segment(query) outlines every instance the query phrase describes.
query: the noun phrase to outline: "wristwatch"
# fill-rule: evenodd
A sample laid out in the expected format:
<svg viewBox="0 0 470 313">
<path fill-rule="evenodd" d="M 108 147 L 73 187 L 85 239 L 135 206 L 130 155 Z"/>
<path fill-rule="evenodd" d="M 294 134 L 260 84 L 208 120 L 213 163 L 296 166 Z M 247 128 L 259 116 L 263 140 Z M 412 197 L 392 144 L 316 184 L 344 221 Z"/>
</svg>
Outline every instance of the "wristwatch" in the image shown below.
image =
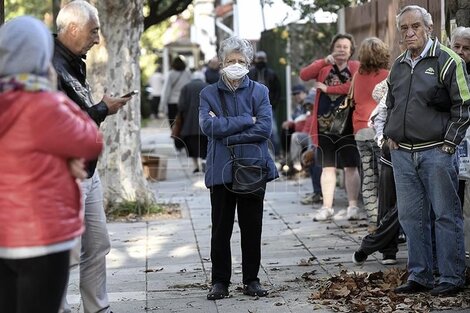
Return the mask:
<svg viewBox="0 0 470 313">
<path fill-rule="evenodd" d="M 455 147 L 448 145 L 444 144 L 441 146 L 441 150 L 446 153 L 450 154 L 454 154 L 455 152 Z"/>
</svg>

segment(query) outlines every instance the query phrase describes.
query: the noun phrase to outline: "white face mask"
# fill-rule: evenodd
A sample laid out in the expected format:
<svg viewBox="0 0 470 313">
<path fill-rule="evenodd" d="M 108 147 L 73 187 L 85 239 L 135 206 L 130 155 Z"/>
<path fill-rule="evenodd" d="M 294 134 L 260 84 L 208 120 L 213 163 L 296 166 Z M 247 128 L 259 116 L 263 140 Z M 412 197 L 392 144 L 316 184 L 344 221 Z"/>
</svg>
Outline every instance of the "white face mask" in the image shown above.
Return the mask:
<svg viewBox="0 0 470 313">
<path fill-rule="evenodd" d="M 238 63 L 234 64 L 226 67 L 222 69 L 222 71 L 226 76 L 228 79 L 233 80 L 238 80 L 244 77 L 249 71 L 246 67 Z"/>
</svg>

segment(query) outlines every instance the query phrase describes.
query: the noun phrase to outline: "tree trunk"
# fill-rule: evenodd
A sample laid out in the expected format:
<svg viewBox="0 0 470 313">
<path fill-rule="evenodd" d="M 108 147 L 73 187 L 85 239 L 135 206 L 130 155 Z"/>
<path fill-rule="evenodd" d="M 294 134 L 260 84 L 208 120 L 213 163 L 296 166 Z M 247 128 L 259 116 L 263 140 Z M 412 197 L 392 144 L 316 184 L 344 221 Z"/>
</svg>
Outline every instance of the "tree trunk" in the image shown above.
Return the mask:
<svg viewBox="0 0 470 313">
<path fill-rule="evenodd" d="M 5 15 L 4 8 L 4 0 L 1 0 L 0 3 L 0 24 L 1 26 L 4 22 Z"/>
<path fill-rule="evenodd" d="M 140 76 L 139 59 L 140 53 L 139 42 L 143 27 L 143 0 L 94 0 L 90 2 L 97 7 L 99 13 L 102 35 L 100 45 L 91 49 L 87 59 L 89 74 L 89 80 L 92 87 L 96 102 L 101 98 L 104 92 L 118 96 L 140 87 Z M 101 126 L 104 135 L 105 149 L 100 158 L 99 167 L 107 205 L 123 201 L 136 201 L 140 203 L 155 203 L 155 198 L 144 177 L 141 160 L 140 145 L 140 97 L 136 96 L 115 115 L 109 116 Z"/>
<path fill-rule="evenodd" d="M 470 27 L 470 0 L 458 0 L 458 9 L 456 15 L 456 22 L 458 26 Z"/>
</svg>

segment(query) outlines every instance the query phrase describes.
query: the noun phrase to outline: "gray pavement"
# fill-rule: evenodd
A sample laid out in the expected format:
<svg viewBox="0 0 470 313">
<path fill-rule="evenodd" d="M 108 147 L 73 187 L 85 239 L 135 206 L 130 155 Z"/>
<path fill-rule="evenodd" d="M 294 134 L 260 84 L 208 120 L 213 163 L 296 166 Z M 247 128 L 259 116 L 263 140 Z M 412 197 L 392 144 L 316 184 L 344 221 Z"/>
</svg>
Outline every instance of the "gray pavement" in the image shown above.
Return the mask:
<svg viewBox="0 0 470 313">
<path fill-rule="evenodd" d="M 176 154 L 164 120 L 155 120 L 147 127 L 142 129 L 142 146 L 145 151 L 153 150 L 167 158 L 167 180 L 150 183 L 160 203 L 179 203 L 183 218 L 166 218 L 143 222 L 125 223 L 110 222 L 108 226 L 112 247 L 107 259 L 109 296 L 114 313 L 161 312 L 268 312 L 272 313 L 283 312 L 331 312 L 325 308 L 315 306 L 307 300 L 313 290 L 301 277 L 303 273 L 316 270 L 316 277 L 324 277 L 336 274 L 342 269 L 359 272 L 373 272 L 387 269 L 380 263 L 381 255 L 377 254 L 369 258 L 363 267 L 356 267 L 351 260 L 352 252 L 359 246 L 360 238 L 366 234 L 365 222 L 311 222 L 316 208 L 299 204 L 299 199 L 306 193 L 311 191 L 310 178 L 287 180 L 282 178 L 269 184 L 264 207 L 264 220 L 262 240 L 262 263 L 259 276 L 262 284 L 271 291 L 267 298 L 253 298 L 243 295 L 241 288 L 241 260 L 239 230 L 235 225 L 232 240 L 233 268 L 231 297 L 217 301 L 206 301 L 206 295 L 210 281 L 210 196 L 204 185 L 203 174 L 192 175 L 192 162 L 182 155 Z M 78 273 L 75 269 L 71 275 L 68 298 L 75 312 L 82 312 L 78 288 Z M 335 210 L 345 208 L 347 203 L 344 190 L 337 189 Z M 398 266 L 403 268 L 406 264 L 406 246 L 401 245 L 398 257 Z"/>
</svg>

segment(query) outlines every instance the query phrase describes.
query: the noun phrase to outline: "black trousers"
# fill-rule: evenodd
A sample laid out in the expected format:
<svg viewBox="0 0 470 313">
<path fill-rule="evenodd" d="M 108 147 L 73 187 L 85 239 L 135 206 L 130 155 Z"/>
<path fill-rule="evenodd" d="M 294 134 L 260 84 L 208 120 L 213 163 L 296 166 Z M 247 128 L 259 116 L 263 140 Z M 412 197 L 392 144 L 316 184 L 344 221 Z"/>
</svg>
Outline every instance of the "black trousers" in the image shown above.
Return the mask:
<svg viewBox="0 0 470 313">
<path fill-rule="evenodd" d="M 62 299 L 68 278 L 69 272 L 69 251 L 65 251 L 44 256 L 24 259 L 0 259 L 0 312 L 11 313 L 57 313 Z"/>
<path fill-rule="evenodd" d="M 291 141 L 292 134 L 296 131 L 294 130 L 296 129 L 292 128 L 287 129 L 281 128 L 280 138 L 281 140 L 281 146 L 284 160 L 287 161 L 287 157 L 290 151 Z"/>
<path fill-rule="evenodd" d="M 174 103 L 168 103 L 167 108 L 168 106 L 168 122 L 170 126 L 171 129 L 175 121 L 177 115 L 179 111 L 178 110 L 178 104 Z M 176 149 L 178 150 L 182 150 L 186 146 L 181 138 L 174 138 L 174 144 Z"/>
<path fill-rule="evenodd" d="M 242 263 L 243 284 L 247 284 L 253 281 L 259 281 L 258 275 L 260 266 L 261 254 L 261 242 L 263 207 L 263 197 L 253 195 L 237 194 L 229 190 L 229 186 L 217 185 L 210 188 L 211 206 L 212 206 L 211 215 L 212 224 L 211 241 L 212 284 L 223 283 L 229 286 L 232 271 L 231 256 L 231 247 L 230 242 L 233 229 L 235 214 L 235 209 L 237 211 L 241 237 Z"/>
<path fill-rule="evenodd" d="M 398 235 L 400 227 L 398 217 L 398 211 L 396 203 L 396 192 L 390 153 L 388 146 L 384 144 L 381 157 L 382 164 L 379 176 L 379 191 L 378 196 L 379 200 L 378 207 L 378 227 L 375 233 L 370 234 L 363 238 L 360 249 L 368 255 L 378 251 L 386 255 L 395 255 L 398 251 Z"/>
<path fill-rule="evenodd" d="M 161 98 L 160 96 L 152 96 L 150 100 L 150 104 L 152 113 L 156 116 L 154 117 L 158 117 L 159 110 L 159 106 Z"/>
</svg>

